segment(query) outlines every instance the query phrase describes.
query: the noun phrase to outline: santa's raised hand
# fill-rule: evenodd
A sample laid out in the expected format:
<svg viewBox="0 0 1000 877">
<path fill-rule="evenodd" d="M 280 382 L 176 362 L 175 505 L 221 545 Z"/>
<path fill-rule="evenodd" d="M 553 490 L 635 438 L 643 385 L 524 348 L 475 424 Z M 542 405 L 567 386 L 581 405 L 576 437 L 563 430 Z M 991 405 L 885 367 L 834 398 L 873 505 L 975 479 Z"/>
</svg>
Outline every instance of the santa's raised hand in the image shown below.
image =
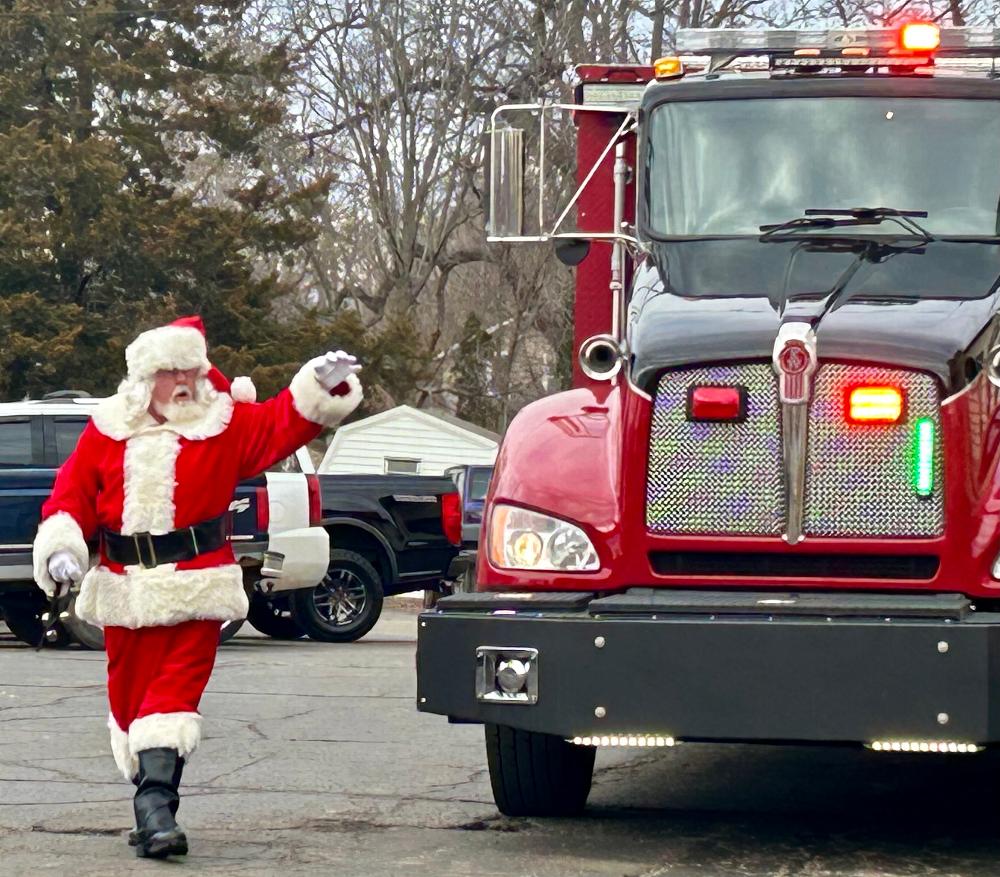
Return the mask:
<svg viewBox="0 0 1000 877">
<path fill-rule="evenodd" d="M 357 358 L 341 350 L 333 352 L 327 352 L 324 358 L 317 363 L 314 367 L 317 380 L 327 391 L 333 391 L 346 381 L 348 377 L 361 371 L 363 367 L 357 364 Z"/>
</svg>

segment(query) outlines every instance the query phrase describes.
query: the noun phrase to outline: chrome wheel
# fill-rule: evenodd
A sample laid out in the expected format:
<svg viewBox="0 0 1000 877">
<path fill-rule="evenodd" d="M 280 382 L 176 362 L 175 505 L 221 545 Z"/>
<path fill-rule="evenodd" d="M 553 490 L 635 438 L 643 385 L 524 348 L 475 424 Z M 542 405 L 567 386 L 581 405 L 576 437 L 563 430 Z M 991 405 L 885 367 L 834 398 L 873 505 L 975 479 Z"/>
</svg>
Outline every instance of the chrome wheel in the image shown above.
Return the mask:
<svg viewBox="0 0 1000 877">
<path fill-rule="evenodd" d="M 344 549 L 331 549 L 327 574 L 319 584 L 311 588 L 293 589 L 288 597 L 292 621 L 312 639 L 323 642 L 342 643 L 353 642 L 368 633 L 377 622 L 382 610 L 383 594 L 379 573 L 364 556 Z"/>
<path fill-rule="evenodd" d="M 338 626 L 353 624 L 363 613 L 367 602 L 367 592 L 364 581 L 348 569 L 340 568 L 329 572 L 314 590 L 313 597 L 315 608 L 320 617 L 329 623 Z"/>
</svg>

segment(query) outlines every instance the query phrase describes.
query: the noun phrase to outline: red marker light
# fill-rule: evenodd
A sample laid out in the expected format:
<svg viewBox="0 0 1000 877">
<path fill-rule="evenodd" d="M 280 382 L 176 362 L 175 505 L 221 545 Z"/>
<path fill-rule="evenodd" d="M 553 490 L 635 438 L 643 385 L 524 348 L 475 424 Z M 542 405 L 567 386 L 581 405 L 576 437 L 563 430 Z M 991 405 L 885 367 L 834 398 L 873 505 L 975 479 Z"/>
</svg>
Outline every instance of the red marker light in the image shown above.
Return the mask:
<svg viewBox="0 0 1000 877">
<path fill-rule="evenodd" d="M 903 394 L 898 388 L 885 386 L 865 386 L 852 389 L 849 394 L 848 411 L 849 420 L 856 423 L 896 423 L 901 419 L 903 412 Z"/>
<path fill-rule="evenodd" d="M 739 421 L 745 418 L 745 390 L 740 387 L 720 387 L 703 386 L 689 388 L 687 412 L 689 421 Z"/>
<path fill-rule="evenodd" d="M 903 26 L 901 30 L 901 44 L 904 49 L 911 51 L 933 51 L 939 48 L 941 39 L 938 25 L 926 22 L 913 22 Z"/>
</svg>

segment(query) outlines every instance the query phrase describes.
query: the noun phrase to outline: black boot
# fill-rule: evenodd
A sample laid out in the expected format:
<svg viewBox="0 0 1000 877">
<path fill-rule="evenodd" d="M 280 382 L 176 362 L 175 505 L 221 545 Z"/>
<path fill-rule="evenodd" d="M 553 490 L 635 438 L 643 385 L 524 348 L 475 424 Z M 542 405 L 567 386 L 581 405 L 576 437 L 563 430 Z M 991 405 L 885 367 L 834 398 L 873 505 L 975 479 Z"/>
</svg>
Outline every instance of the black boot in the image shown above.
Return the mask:
<svg viewBox="0 0 1000 877">
<path fill-rule="evenodd" d="M 185 855 L 188 849 L 186 836 L 176 823 L 175 817 L 179 804 L 178 790 L 184 762 L 175 749 L 157 748 L 138 752 L 139 768 L 134 805 L 137 827 L 134 839 L 138 857 L 162 858 L 169 855 Z M 134 843 L 131 834 L 128 842 Z"/>
</svg>

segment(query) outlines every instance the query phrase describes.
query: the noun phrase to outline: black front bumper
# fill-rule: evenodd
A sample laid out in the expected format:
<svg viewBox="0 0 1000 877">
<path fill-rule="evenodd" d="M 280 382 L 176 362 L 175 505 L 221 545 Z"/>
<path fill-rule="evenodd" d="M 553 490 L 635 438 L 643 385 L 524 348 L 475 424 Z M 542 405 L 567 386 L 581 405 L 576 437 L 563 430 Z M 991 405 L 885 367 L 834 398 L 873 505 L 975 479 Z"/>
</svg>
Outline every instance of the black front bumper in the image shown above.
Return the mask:
<svg viewBox="0 0 1000 877">
<path fill-rule="evenodd" d="M 460 721 L 487 722 L 568 737 L 619 734 L 663 734 L 681 740 L 853 742 L 894 741 L 954 741 L 979 744 L 1000 740 L 1000 613 L 977 612 L 961 595 L 801 594 L 638 590 L 597 600 L 592 594 L 533 595 L 525 599 L 496 594 L 462 594 L 439 601 L 435 610 L 420 615 L 417 660 L 419 709 Z M 478 648 L 537 649 L 537 703 L 489 702 L 477 697 Z"/>
</svg>

